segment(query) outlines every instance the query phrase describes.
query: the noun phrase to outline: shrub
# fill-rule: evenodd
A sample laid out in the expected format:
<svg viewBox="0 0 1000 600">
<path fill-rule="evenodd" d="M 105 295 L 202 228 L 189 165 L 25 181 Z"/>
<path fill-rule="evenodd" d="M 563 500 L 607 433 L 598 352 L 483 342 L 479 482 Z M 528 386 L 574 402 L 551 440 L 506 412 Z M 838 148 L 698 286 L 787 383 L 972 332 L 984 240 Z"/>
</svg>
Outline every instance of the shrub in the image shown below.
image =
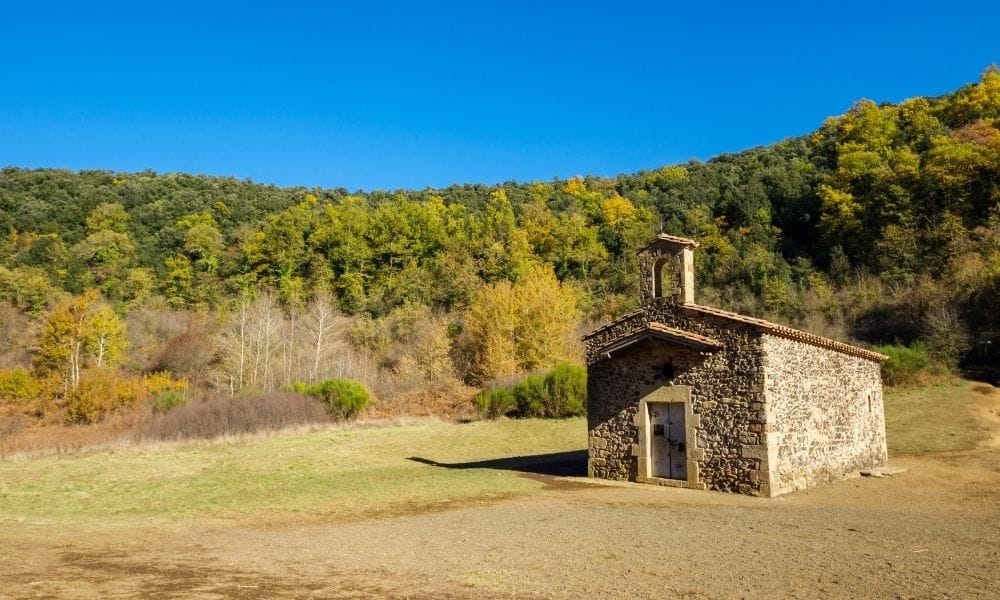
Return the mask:
<svg viewBox="0 0 1000 600">
<path fill-rule="evenodd" d="M 29 320 L 27 316 L 8 302 L 0 300 L 0 368 L 14 368 L 20 365 L 30 364 L 32 354 L 31 350 L 35 337 L 33 329 L 33 322 Z"/>
<path fill-rule="evenodd" d="M 42 393 L 42 383 L 21 366 L 16 368 L 0 370 L 0 401 L 23 403 L 36 398 Z"/>
<path fill-rule="evenodd" d="M 349 419 L 354 417 L 372 402 L 366 389 L 358 382 L 347 379 L 332 379 L 313 384 L 297 383 L 292 384 L 292 391 L 319 399 L 327 408 L 332 415 L 339 419 Z"/>
<path fill-rule="evenodd" d="M 80 423 L 91 423 L 99 421 L 108 413 L 123 408 L 131 407 L 144 397 L 143 381 L 139 378 L 124 377 L 114 372 L 101 369 L 93 369 L 84 372 L 77 387 L 66 394 L 66 416 L 69 421 Z"/>
<path fill-rule="evenodd" d="M 901 385 L 915 382 L 919 374 L 932 370 L 932 363 L 929 352 L 923 344 L 918 341 L 908 346 L 899 344 L 880 346 L 877 351 L 889 357 L 881 366 L 882 374 L 884 382 L 889 385 Z"/>
<path fill-rule="evenodd" d="M 157 370 L 167 371 L 175 375 L 192 378 L 196 380 L 202 375 L 213 362 L 215 355 L 212 338 L 208 334 L 186 332 L 174 336 L 167 340 L 156 359 L 155 366 Z"/>
<path fill-rule="evenodd" d="M 508 414 L 514 411 L 517 407 L 517 402 L 513 393 L 508 389 L 504 387 L 496 387 L 485 390 L 477 395 L 473 400 L 477 408 L 481 414 L 488 418 L 497 418 Z"/>
<path fill-rule="evenodd" d="M 151 395 L 158 396 L 167 391 L 182 392 L 188 388 L 188 382 L 184 379 L 174 379 L 169 372 L 158 371 L 146 374 L 143 378 L 143 386 Z"/>
<path fill-rule="evenodd" d="M 558 417 L 576 416 L 585 414 L 585 406 L 587 390 L 587 376 L 586 369 L 582 366 L 564 362 L 555 365 L 546 377 L 545 382 L 548 393 L 549 407 L 547 416 Z"/>
<path fill-rule="evenodd" d="M 516 416 L 523 417 L 561 418 L 585 414 L 586 386 L 586 371 L 583 367 L 569 363 L 559 363 L 546 375 L 530 375 L 514 386 L 511 392 L 516 403 Z"/>
<path fill-rule="evenodd" d="M 548 417 L 547 408 L 550 403 L 545 377 L 538 375 L 530 375 L 514 386 L 512 391 L 517 404 L 517 415 L 523 417 Z"/>
<path fill-rule="evenodd" d="M 313 398 L 293 393 L 274 392 L 244 397 L 223 396 L 199 401 L 192 401 L 167 412 L 154 414 L 143 435 L 147 438 L 158 439 L 205 439 L 228 435 L 238 435 L 285 428 L 300 425 L 329 422 L 330 418 L 323 406 Z"/>
<path fill-rule="evenodd" d="M 159 413 L 163 413 L 182 406 L 186 403 L 186 397 L 179 391 L 172 389 L 166 389 L 155 397 L 153 404 L 153 411 Z"/>
</svg>

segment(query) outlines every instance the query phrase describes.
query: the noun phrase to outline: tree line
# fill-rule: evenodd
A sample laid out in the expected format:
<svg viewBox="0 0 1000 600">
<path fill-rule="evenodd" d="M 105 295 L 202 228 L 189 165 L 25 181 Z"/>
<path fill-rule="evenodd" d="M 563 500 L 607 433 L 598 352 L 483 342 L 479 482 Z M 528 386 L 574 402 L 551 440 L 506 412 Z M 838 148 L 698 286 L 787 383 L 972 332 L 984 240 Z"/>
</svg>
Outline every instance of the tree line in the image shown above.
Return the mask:
<svg viewBox="0 0 1000 600">
<path fill-rule="evenodd" d="M 632 308 L 638 300 L 635 249 L 659 231 L 698 239 L 698 300 L 778 320 L 837 338 L 923 346 L 942 363 L 980 371 L 996 361 L 991 352 L 1000 336 L 1000 72 L 992 66 L 975 82 L 944 96 L 881 104 L 863 100 L 808 135 L 734 154 L 608 178 L 591 177 L 489 186 L 470 184 L 438 189 L 353 192 L 343 189 L 284 188 L 227 178 L 172 174 L 5 168 L 0 171 L 0 297 L 12 317 L 49 328 L 55 310 L 71 299 L 86 297 L 125 322 L 145 310 L 175 311 L 212 324 L 211 384 L 229 390 L 272 384 L 281 368 L 301 379 L 315 378 L 333 350 L 306 350 L 317 340 L 316 303 L 326 305 L 338 342 L 374 371 L 397 369 L 413 359 L 414 335 L 433 337 L 441 365 L 429 368 L 477 385 L 521 371 L 550 366 L 574 351 L 562 338 Z M 267 301 L 277 320 L 253 338 L 232 332 L 253 303 Z M 244 361 L 272 334 L 278 345 L 266 347 L 268 375 L 232 363 L 226 349 L 240 347 Z M 39 343 L 19 345 L 7 335 L 4 363 L 41 365 Z M 550 323 L 551 312 L 520 306 L 529 289 L 556 299 L 565 318 Z M 418 312 L 433 326 L 416 334 L 399 324 Z M 297 348 L 276 360 L 270 354 L 291 338 Z M 501 306 L 512 316 L 506 321 L 491 318 Z M 543 330 L 535 348 L 524 335 Z"/>
</svg>

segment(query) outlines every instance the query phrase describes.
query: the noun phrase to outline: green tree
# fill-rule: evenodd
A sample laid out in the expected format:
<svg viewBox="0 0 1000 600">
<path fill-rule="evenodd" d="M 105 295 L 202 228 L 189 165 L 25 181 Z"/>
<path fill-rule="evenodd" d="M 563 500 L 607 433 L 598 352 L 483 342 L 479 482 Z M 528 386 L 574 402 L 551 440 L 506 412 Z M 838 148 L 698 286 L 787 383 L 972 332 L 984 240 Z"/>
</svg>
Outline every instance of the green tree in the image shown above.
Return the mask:
<svg viewBox="0 0 1000 600">
<path fill-rule="evenodd" d="M 96 207 L 88 217 L 86 223 L 88 234 L 86 238 L 72 247 L 71 252 L 77 263 L 75 273 L 80 287 L 95 285 L 109 297 L 116 298 L 120 295 L 120 288 L 126 272 L 135 259 L 135 244 L 128 230 L 129 216 L 121 204 L 103 203 Z"/>
<path fill-rule="evenodd" d="M 33 315 L 40 314 L 60 297 L 61 293 L 52 283 L 45 270 L 39 267 L 18 267 L 10 269 L 0 266 L 0 299 L 8 301 L 23 311 Z"/>
<path fill-rule="evenodd" d="M 585 278 L 596 264 L 603 262 L 609 257 L 607 251 L 598 239 L 598 229 L 588 224 L 587 218 L 579 213 L 566 213 L 556 216 L 543 202 L 537 201 L 522 207 L 521 224 L 536 256 L 555 265 L 557 274 L 563 278 L 570 277 Z"/>
<path fill-rule="evenodd" d="M 531 249 L 525 231 L 517 226 L 515 213 L 505 190 L 499 189 L 491 191 L 483 218 L 470 218 L 468 226 L 467 248 L 476 264 L 479 276 L 483 281 L 492 282 L 504 279 L 511 281 L 517 281 L 528 268 L 531 256 Z"/>
<path fill-rule="evenodd" d="M 177 308 L 195 305 L 215 305 L 218 301 L 220 282 L 217 274 L 224 249 L 224 238 L 213 215 L 208 210 L 187 215 L 176 221 L 175 227 L 183 233 L 183 244 L 173 256 L 166 259 L 166 290 L 168 301 Z M 132 283 L 139 283 L 133 278 Z"/>
<path fill-rule="evenodd" d="M 208 210 L 197 214 L 189 215 L 179 220 L 176 225 L 185 232 L 183 249 L 197 270 L 212 273 L 219 269 L 219 260 L 224 248 L 224 238 L 218 227 L 217 222 Z"/>
</svg>

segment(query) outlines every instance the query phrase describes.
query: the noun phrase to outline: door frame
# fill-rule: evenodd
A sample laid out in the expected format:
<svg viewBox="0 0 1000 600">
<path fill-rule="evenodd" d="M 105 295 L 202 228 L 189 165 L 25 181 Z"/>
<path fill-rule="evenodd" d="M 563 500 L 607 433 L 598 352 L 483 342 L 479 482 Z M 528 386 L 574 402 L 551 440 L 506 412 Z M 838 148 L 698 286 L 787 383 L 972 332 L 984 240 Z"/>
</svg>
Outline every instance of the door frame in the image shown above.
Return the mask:
<svg viewBox="0 0 1000 600">
<path fill-rule="evenodd" d="M 661 385 L 648 390 L 639 400 L 635 421 L 638 432 L 638 443 L 633 450 L 638 461 L 637 482 L 668 486 L 701 489 L 706 489 L 706 484 L 699 482 L 699 461 L 704 460 L 704 450 L 697 447 L 697 428 L 700 424 L 700 416 L 694 413 L 691 401 L 691 386 L 675 385 Z M 651 428 L 649 416 L 649 404 L 662 404 L 665 403 L 678 403 L 684 405 L 685 430 L 686 480 L 653 477 L 651 473 L 653 463 L 652 459 Z"/>
</svg>

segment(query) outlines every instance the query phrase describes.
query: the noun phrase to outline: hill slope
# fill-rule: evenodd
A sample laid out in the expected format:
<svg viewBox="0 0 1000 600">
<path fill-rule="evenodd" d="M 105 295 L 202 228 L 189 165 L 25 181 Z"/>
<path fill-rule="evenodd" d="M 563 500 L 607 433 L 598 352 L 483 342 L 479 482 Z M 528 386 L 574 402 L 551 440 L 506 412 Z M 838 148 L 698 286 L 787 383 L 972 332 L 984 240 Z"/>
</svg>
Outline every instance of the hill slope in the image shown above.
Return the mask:
<svg viewBox="0 0 1000 600">
<path fill-rule="evenodd" d="M 807 136 L 714 159 L 604 179 L 455 186 L 438 190 L 350 193 L 342 189 L 280 188 L 231 179 L 175 174 L 0 169 L 0 296 L 29 314 L 43 311 L 59 293 L 96 288 L 123 309 L 159 297 L 175 308 L 214 308 L 260 286 L 276 289 L 282 301 L 295 304 L 321 290 L 333 291 L 345 312 L 384 315 L 401 305 L 417 303 L 448 310 L 462 307 L 483 283 L 521 278 L 532 261 L 551 264 L 560 278 L 579 286 L 582 306 L 593 319 L 610 317 L 635 302 L 636 274 L 632 250 L 658 230 L 699 238 L 699 293 L 704 300 L 797 324 L 837 337 L 854 337 L 874 342 L 923 340 L 946 359 L 988 364 L 988 343 L 997 338 L 1000 291 L 1000 72 L 992 67 L 976 82 L 939 98 L 915 98 L 894 106 L 862 101 Z"/>
</svg>

